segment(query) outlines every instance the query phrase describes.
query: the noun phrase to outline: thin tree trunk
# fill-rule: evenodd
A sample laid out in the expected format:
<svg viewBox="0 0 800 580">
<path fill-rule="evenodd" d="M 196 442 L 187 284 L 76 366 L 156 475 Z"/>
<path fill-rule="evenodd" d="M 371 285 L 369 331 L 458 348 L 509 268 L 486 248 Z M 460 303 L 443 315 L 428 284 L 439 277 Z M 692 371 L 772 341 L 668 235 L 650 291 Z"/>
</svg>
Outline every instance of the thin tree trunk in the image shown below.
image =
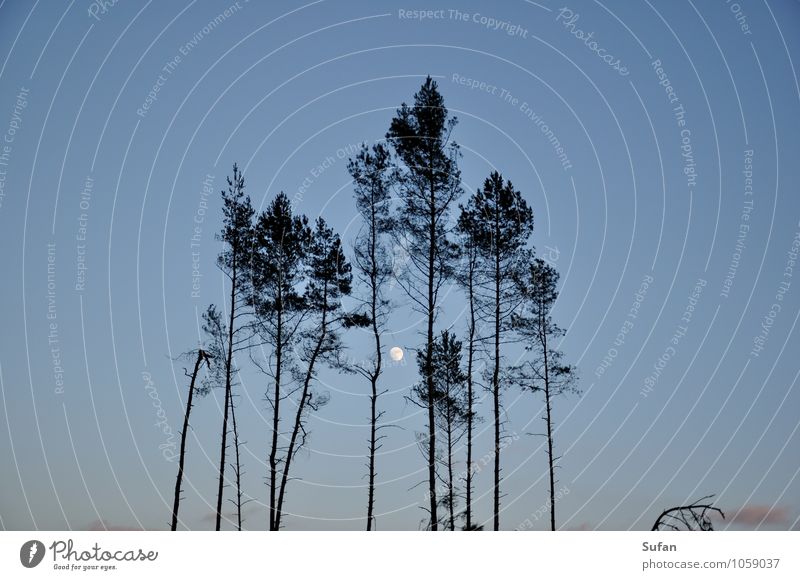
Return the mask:
<svg viewBox="0 0 800 580">
<path fill-rule="evenodd" d="M 451 411 L 448 409 L 448 422 L 447 435 L 448 457 L 447 461 L 448 469 L 448 489 L 449 511 L 449 523 L 451 531 L 455 531 L 454 496 L 453 465 L 453 452 L 452 429 L 452 422 Z M 448 407 L 450 404 L 448 401 Z"/>
<path fill-rule="evenodd" d="M 311 356 L 304 380 L 302 394 L 297 409 L 294 426 L 292 432 L 284 466 L 280 486 L 275 518 L 275 529 L 279 531 L 281 520 L 283 503 L 285 495 L 285 491 L 288 480 L 291 461 L 295 449 L 296 441 L 302 426 L 302 416 L 308 399 L 311 381 L 313 378 L 313 369 L 320 352 L 321 352 L 327 333 L 327 312 L 323 310 L 322 320 L 318 338 Z M 327 289 L 325 292 L 324 304 L 327 304 Z"/>
<path fill-rule="evenodd" d="M 375 467 L 375 459 L 377 443 L 376 420 L 377 422 L 377 376 L 371 379 L 371 385 L 372 393 L 370 397 L 371 413 L 370 445 L 369 452 L 369 472 L 368 495 L 367 518 L 367 531 L 371 531 L 374 514 Z"/>
<path fill-rule="evenodd" d="M 377 443 L 377 400 L 378 396 L 377 383 L 381 373 L 382 361 L 382 349 L 377 317 L 378 287 L 377 256 L 376 252 L 377 240 L 375 203 L 373 198 L 371 208 L 372 217 L 370 243 L 370 250 L 371 270 L 370 274 L 371 292 L 371 311 L 373 335 L 375 340 L 376 358 L 376 365 L 374 371 L 370 376 L 371 387 L 370 406 L 370 426 L 369 471 L 367 519 L 367 531 L 371 531 L 374 514 L 375 468 L 375 459 Z"/>
<path fill-rule="evenodd" d="M 282 330 L 283 314 L 281 310 L 283 306 L 281 301 L 278 310 L 277 335 L 276 350 L 276 362 L 275 385 L 273 408 L 273 416 L 272 439 L 271 448 L 269 457 L 270 475 L 270 498 L 269 531 L 277 531 L 276 520 L 276 496 L 277 474 L 277 448 L 279 433 L 279 416 L 280 394 L 283 337 Z"/>
<path fill-rule="evenodd" d="M 227 439 L 229 403 L 230 395 L 232 387 L 232 361 L 234 341 L 235 306 L 237 278 L 237 268 L 236 251 L 235 249 L 232 260 L 231 275 L 231 292 L 230 315 L 228 327 L 228 341 L 226 357 L 226 387 L 220 455 L 218 490 L 216 516 L 216 531 L 220 531 L 221 525 L 222 507 Z"/>
<path fill-rule="evenodd" d="M 494 367 L 492 381 L 494 412 L 495 459 L 494 464 L 494 516 L 493 527 L 494 531 L 499 531 L 500 485 L 500 390 L 499 379 L 500 357 L 500 267 L 499 254 L 496 247 L 495 252 L 495 314 Z M 499 243 L 499 240 L 494 243 Z"/>
<path fill-rule="evenodd" d="M 546 407 L 547 438 L 548 440 L 548 460 L 549 470 L 551 530 L 556 531 L 555 518 L 555 493 L 554 488 L 555 484 L 554 469 L 553 443 L 551 405 L 547 341 L 546 322 L 540 314 L 540 337 L 543 347 L 544 369 L 544 387 Z"/>
<path fill-rule="evenodd" d="M 434 291 L 435 259 L 436 230 L 435 193 L 433 179 L 431 179 L 430 203 L 428 274 L 428 284 L 427 293 L 428 302 L 427 339 L 425 361 L 425 369 L 428 400 L 428 425 L 429 431 L 428 460 L 431 530 L 438 531 L 438 522 L 436 492 L 435 448 L 434 399 L 434 387 L 432 363 L 432 351 L 434 336 L 434 320 L 435 314 Z"/>
<path fill-rule="evenodd" d="M 554 471 L 553 442 L 551 410 L 551 402 L 550 391 L 548 381 L 545 381 L 545 389 L 547 424 L 548 448 L 549 471 L 550 491 L 551 515 L 551 530 L 556 531 L 555 516 L 555 495 L 554 488 L 555 484 Z"/>
<path fill-rule="evenodd" d="M 242 526 L 242 502 L 241 479 L 241 468 L 240 457 L 239 440 L 237 424 L 235 414 L 235 406 L 233 400 L 232 392 L 231 390 L 230 401 L 230 407 L 234 441 L 235 457 L 235 464 L 234 468 L 236 483 L 236 494 L 237 522 L 237 530 L 241 532 Z"/>
<path fill-rule="evenodd" d="M 473 416 L 473 380 L 472 376 L 473 370 L 475 326 L 475 320 L 473 286 L 473 265 L 470 261 L 468 277 L 469 301 L 470 311 L 469 334 L 467 375 L 468 416 L 467 417 L 467 455 L 466 478 L 466 530 L 472 530 L 472 444 Z"/>
<path fill-rule="evenodd" d="M 198 354 L 191 377 L 188 397 L 181 438 L 178 472 L 176 480 L 171 527 L 171 531 L 176 531 L 178 522 L 178 513 L 180 501 L 180 496 L 183 476 L 187 434 L 189 427 L 189 422 L 195 388 L 196 378 L 203 360 L 206 355 L 202 349 L 198 349 Z"/>
</svg>

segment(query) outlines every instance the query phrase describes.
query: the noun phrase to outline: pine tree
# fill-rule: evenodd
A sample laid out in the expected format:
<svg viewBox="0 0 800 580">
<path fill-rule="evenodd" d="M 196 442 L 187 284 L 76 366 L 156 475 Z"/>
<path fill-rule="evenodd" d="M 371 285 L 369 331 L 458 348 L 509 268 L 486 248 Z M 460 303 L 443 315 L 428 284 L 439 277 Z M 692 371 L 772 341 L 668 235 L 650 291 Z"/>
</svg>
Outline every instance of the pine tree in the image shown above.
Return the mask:
<svg viewBox="0 0 800 580">
<path fill-rule="evenodd" d="M 327 402 L 327 394 L 316 394 L 312 387 L 316 378 L 319 364 L 324 363 L 336 369 L 348 370 L 341 358 L 343 347 L 340 334 L 342 329 L 354 325 L 365 325 L 367 321 L 363 316 L 353 317 L 342 310 L 341 299 L 352 292 L 352 279 L 351 266 L 345 258 L 339 236 L 330 229 L 322 218 L 318 218 L 306 255 L 308 275 L 304 304 L 308 312 L 307 323 L 301 334 L 298 358 L 305 368 L 302 372 L 302 387 L 298 400 L 295 419 L 284 461 L 273 529 L 280 529 L 286 489 L 289 477 L 291 463 L 298 450 L 305 444 L 309 432 L 305 426 L 308 410 L 315 411 Z"/>
<path fill-rule="evenodd" d="M 479 259 L 477 243 L 468 217 L 460 217 L 458 227 L 461 252 L 461 265 L 456 275 L 457 281 L 467 295 L 468 312 L 467 329 L 467 358 L 466 379 L 467 391 L 466 395 L 467 409 L 466 445 L 465 496 L 465 530 L 470 531 L 477 529 L 472 516 L 473 464 L 473 429 L 478 417 L 474 409 L 476 400 L 475 395 L 477 368 L 476 350 L 480 339 L 477 326 L 477 307 L 479 276 Z"/>
<path fill-rule="evenodd" d="M 444 331 L 434 341 L 432 358 L 434 391 L 431 397 L 434 401 L 437 428 L 444 434 L 444 457 L 440 462 L 444 471 L 439 477 L 443 482 L 446 490 L 445 496 L 441 499 L 441 503 L 448 513 L 448 517 L 445 523 L 447 529 L 455 531 L 455 511 L 457 495 L 456 480 L 454 475 L 455 457 L 455 448 L 465 434 L 468 417 L 468 405 L 465 387 L 467 378 L 462 368 L 462 344 L 450 331 Z M 422 381 L 414 388 L 414 399 L 417 404 L 424 407 L 429 397 L 426 381 Z M 422 373 L 425 363 L 424 354 L 420 352 L 418 356 L 418 364 Z"/>
<path fill-rule="evenodd" d="M 579 394 L 576 384 L 577 376 L 575 367 L 563 363 L 563 353 L 553 346 L 554 340 L 564 335 L 565 331 L 554 323 L 551 316 L 551 310 L 558 296 L 557 285 L 559 276 L 555 269 L 539 258 L 530 262 L 529 266 L 519 278 L 517 284 L 518 290 L 524 301 L 524 312 L 514 317 L 514 326 L 527 343 L 526 349 L 534 355 L 520 367 L 522 380 L 529 390 L 544 394 L 545 414 L 549 476 L 549 499 L 551 519 L 551 530 L 556 531 L 555 504 L 555 466 L 558 459 L 554 454 L 554 434 L 552 408 L 553 398 L 570 393 Z"/>
<path fill-rule="evenodd" d="M 280 425 L 280 403 L 299 388 L 290 389 L 295 363 L 292 351 L 298 337 L 298 331 L 307 313 L 304 297 L 299 289 L 304 281 L 304 261 L 311 235 L 307 217 L 293 214 L 290 200 L 282 191 L 258 218 L 255 225 L 255 250 L 253 254 L 253 291 L 251 301 L 256 317 L 256 329 L 264 345 L 272 350 L 267 361 L 253 361 L 272 381 L 272 391 L 265 394 L 272 408 L 272 422 L 270 448 L 268 460 L 269 510 L 269 530 L 278 530 L 279 522 L 278 510 L 279 466 L 283 460 L 279 458 L 281 434 Z"/>
<path fill-rule="evenodd" d="M 429 76 L 415 96 L 413 106 L 402 104 L 392 121 L 386 137 L 403 165 L 399 181 L 402 206 L 398 214 L 395 235 L 398 244 L 402 245 L 409 260 L 408 267 L 398 274 L 398 282 L 409 297 L 413 305 L 425 318 L 426 324 L 422 373 L 429 396 L 427 403 L 427 456 L 431 530 L 438 530 L 436 487 L 436 441 L 433 372 L 432 361 L 435 321 L 439 305 L 439 291 L 452 275 L 457 253 L 455 247 L 448 239 L 449 210 L 461 194 L 460 177 L 457 162 L 459 147 L 450 137 L 457 122 L 456 117 L 450 117 L 435 82 Z"/>
<path fill-rule="evenodd" d="M 477 287 L 482 318 L 489 323 L 492 332 L 486 338 L 491 341 L 489 358 L 491 363 L 489 386 L 493 398 L 494 443 L 493 530 L 499 530 L 501 464 L 500 459 L 502 424 L 501 420 L 502 368 L 502 346 L 505 342 L 512 315 L 519 304 L 519 296 L 515 290 L 515 274 L 527 257 L 526 246 L 533 230 L 533 214 L 521 194 L 497 172 L 493 172 L 485 181 L 482 189 L 477 191 L 462 210 L 459 220 L 460 230 L 468 233 L 475 244 L 479 258 L 480 283 Z"/>
<path fill-rule="evenodd" d="M 226 378 L 228 374 L 227 340 L 228 334 L 227 325 L 223 322 L 221 314 L 212 303 L 203 314 L 203 331 L 205 335 L 207 344 L 207 355 L 212 362 L 209 366 L 209 371 L 204 380 L 204 390 L 208 393 L 212 388 L 222 385 L 226 385 Z M 244 501 L 242 490 L 241 442 L 239 438 L 233 395 L 236 382 L 231 378 L 231 389 L 225 389 L 227 396 L 227 404 L 229 411 L 234 450 L 234 461 L 232 465 L 236 492 L 235 499 L 228 499 L 236 506 L 237 524 L 237 530 L 242 531 L 242 508 L 250 499 Z M 232 361 L 230 372 L 231 377 L 237 376 L 238 370 Z M 248 345 L 235 347 L 234 352 L 248 348 Z"/>
<path fill-rule="evenodd" d="M 348 170 L 353 180 L 356 205 L 363 222 L 354 246 L 355 263 L 360 283 L 367 289 L 360 301 L 370 320 L 374 344 L 374 355 L 368 363 L 354 365 L 354 369 L 370 382 L 370 433 L 368 445 L 368 489 L 366 530 L 373 530 L 375 497 L 376 453 L 381 448 L 380 421 L 385 412 L 378 410 L 378 396 L 384 393 L 379 391 L 378 384 L 383 371 L 383 347 L 381 336 L 385 326 L 390 304 L 384 294 L 392 273 L 391 258 L 386 246 L 386 238 L 392 229 L 393 223 L 390 214 L 391 189 L 396 180 L 396 172 L 389 151 L 381 144 L 374 145 L 371 150 L 364 144 L 355 158 L 349 160 Z"/>
<path fill-rule="evenodd" d="M 245 186 L 244 179 L 235 163 L 232 177 L 227 177 L 228 189 L 222 192 L 223 206 L 223 229 L 217 237 L 225 245 L 217 260 L 218 266 L 229 280 L 230 288 L 227 329 L 225 344 L 224 382 L 225 386 L 223 421 L 221 439 L 217 502 L 216 509 L 216 530 L 220 530 L 222 513 L 222 504 L 225 475 L 229 410 L 229 405 L 232 398 L 232 386 L 234 371 L 233 353 L 245 346 L 249 338 L 250 326 L 246 321 L 250 293 L 249 272 L 253 238 L 252 220 L 254 213 L 249 196 L 245 195 Z"/>
</svg>

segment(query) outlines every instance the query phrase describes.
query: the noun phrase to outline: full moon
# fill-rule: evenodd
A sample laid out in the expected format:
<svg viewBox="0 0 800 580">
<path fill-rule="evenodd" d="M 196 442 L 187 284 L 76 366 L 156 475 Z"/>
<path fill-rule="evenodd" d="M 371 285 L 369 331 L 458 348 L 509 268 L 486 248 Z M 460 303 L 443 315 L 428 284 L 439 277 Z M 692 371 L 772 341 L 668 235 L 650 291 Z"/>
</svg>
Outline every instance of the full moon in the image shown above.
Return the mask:
<svg viewBox="0 0 800 580">
<path fill-rule="evenodd" d="M 402 360 L 404 356 L 404 351 L 399 347 L 394 347 L 390 349 L 389 353 L 392 360 L 397 362 Z"/>
</svg>

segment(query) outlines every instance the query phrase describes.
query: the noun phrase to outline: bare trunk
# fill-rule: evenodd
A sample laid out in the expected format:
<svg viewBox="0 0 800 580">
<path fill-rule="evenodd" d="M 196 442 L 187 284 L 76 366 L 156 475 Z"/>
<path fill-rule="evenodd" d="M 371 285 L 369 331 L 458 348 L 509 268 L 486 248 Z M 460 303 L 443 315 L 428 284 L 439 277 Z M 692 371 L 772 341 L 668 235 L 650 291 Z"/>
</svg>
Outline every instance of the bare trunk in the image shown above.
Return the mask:
<svg viewBox="0 0 800 580">
<path fill-rule="evenodd" d="M 377 236 L 377 222 L 374 199 L 373 198 L 371 217 L 370 256 L 371 264 L 370 281 L 372 294 L 371 299 L 371 306 L 372 328 L 375 342 L 376 356 L 376 366 L 370 377 L 371 386 L 370 407 L 370 431 L 367 520 L 367 531 L 371 531 L 374 517 L 375 465 L 375 459 L 377 444 L 377 400 L 378 396 L 377 383 L 381 373 L 382 361 L 382 350 L 381 339 L 377 321 L 378 307 Z"/>
<path fill-rule="evenodd" d="M 435 259 L 436 231 L 435 192 L 432 178 L 431 181 L 430 206 L 428 272 L 427 304 L 428 306 L 427 335 L 425 361 L 425 369 L 428 400 L 428 427 L 429 431 L 428 452 L 429 487 L 431 526 L 432 531 L 438 531 L 437 501 L 436 496 L 435 443 L 434 404 L 434 387 L 432 363 L 432 351 L 434 336 L 434 320 L 435 314 L 434 291 Z"/>
<path fill-rule="evenodd" d="M 171 531 L 176 531 L 178 522 L 178 514 L 182 482 L 184 470 L 184 466 L 186 443 L 186 438 L 189 427 L 189 422 L 195 388 L 196 378 L 205 355 L 204 351 L 200 349 L 192 372 L 186 409 L 181 437 L 178 472 L 176 480 L 172 518 Z"/>
<path fill-rule="evenodd" d="M 277 461 L 277 449 L 279 434 L 279 425 L 280 387 L 281 380 L 283 336 L 282 332 L 283 314 L 282 310 L 283 305 L 279 298 L 276 350 L 276 361 L 275 384 L 273 408 L 273 420 L 271 448 L 269 457 L 270 475 L 270 496 L 269 531 L 277 531 L 276 520 Z"/>
<path fill-rule="evenodd" d="M 449 512 L 449 526 L 451 531 L 455 531 L 454 483 L 453 476 L 453 451 L 452 428 L 452 421 L 451 412 L 448 411 L 447 443 L 448 449 L 447 465 L 448 469 L 448 490 Z"/>
<path fill-rule="evenodd" d="M 500 491 L 500 390 L 499 380 L 500 358 L 500 277 L 501 277 L 499 255 L 495 248 L 495 314 L 494 367 L 492 381 L 494 412 L 495 459 L 494 464 L 494 516 L 493 527 L 494 531 L 499 531 Z"/>
<path fill-rule="evenodd" d="M 377 441 L 376 423 L 377 419 L 377 376 L 371 380 L 372 393 L 370 398 L 371 414 L 370 442 L 369 453 L 369 470 L 367 520 L 367 531 L 371 531 L 374 514 L 375 467 L 375 460 Z"/>
<path fill-rule="evenodd" d="M 216 532 L 221 529 L 222 506 L 227 440 L 229 404 L 232 387 L 232 361 L 234 342 L 234 330 L 236 301 L 237 267 L 236 251 L 234 248 L 231 271 L 230 315 L 228 327 L 228 339 L 225 371 L 226 375 L 225 388 L 226 388 L 221 441 L 219 472 L 217 504 L 216 509 Z"/>
<path fill-rule="evenodd" d="M 467 369 L 467 394 L 468 398 L 467 431 L 466 501 L 466 530 L 472 530 L 472 458 L 473 404 L 473 381 L 472 377 L 473 369 L 475 325 L 475 319 L 472 280 L 472 273 L 470 270 L 469 277 L 470 324 L 469 329 L 468 364 Z"/>
<path fill-rule="evenodd" d="M 236 499 L 235 503 L 237 511 L 237 530 L 241 532 L 242 526 L 242 502 L 241 479 L 241 469 L 238 431 L 235 414 L 235 408 L 231 390 L 230 403 L 231 418 L 232 424 L 234 441 L 235 457 L 235 463 L 234 468 L 236 483 Z"/>
<path fill-rule="evenodd" d="M 555 493 L 554 489 L 555 485 L 554 468 L 553 443 L 551 405 L 551 398 L 549 376 L 549 366 L 547 344 L 546 320 L 540 314 L 540 339 L 542 343 L 544 363 L 544 388 L 546 408 L 547 437 L 548 443 L 548 456 L 550 496 L 550 510 L 551 530 L 556 531 L 555 520 Z"/>
</svg>

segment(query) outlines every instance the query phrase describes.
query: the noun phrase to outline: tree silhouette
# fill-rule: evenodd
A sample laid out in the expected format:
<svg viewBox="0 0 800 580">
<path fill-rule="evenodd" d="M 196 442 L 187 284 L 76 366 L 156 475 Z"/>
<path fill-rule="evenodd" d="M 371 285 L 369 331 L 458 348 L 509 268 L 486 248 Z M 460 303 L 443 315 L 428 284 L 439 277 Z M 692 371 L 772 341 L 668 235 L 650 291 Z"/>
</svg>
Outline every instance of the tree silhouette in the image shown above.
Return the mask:
<svg viewBox="0 0 800 580">
<path fill-rule="evenodd" d="M 494 436 L 494 491 L 493 530 L 499 530 L 500 495 L 501 411 L 501 374 L 502 360 L 501 345 L 505 342 L 512 316 L 520 301 L 514 282 L 515 277 L 527 255 L 525 247 L 533 230 L 533 214 L 520 193 L 497 172 L 493 172 L 485 181 L 482 189 L 478 190 L 463 207 L 459 219 L 459 229 L 467 234 L 474 241 L 480 262 L 481 283 L 476 287 L 482 307 L 482 316 L 491 325 L 491 334 L 487 337 L 491 342 L 490 358 L 492 366 L 489 384 L 493 400 Z"/>
<path fill-rule="evenodd" d="M 672 507 L 663 511 L 652 526 L 651 531 L 671 530 L 676 531 L 713 531 L 713 525 L 710 516 L 716 513 L 724 519 L 725 515 L 721 509 L 714 506 L 710 500 L 715 496 L 709 495 L 699 499 L 688 505 Z"/>
<path fill-rule="evenodd" d="M 398 214 L 396 227 L 394 231 L 397 242 L 404 250 L 409 260 L 407 268 L 397 274 L 398 282 L 409 297 L 413 305 L 426 319 L 423 374 L 429 396 L 427 403 L 428 418 L 427 455 L 430 503 L 429 507 L 432 530 L 438 530 L 436 490 L 436 441 L 432 358 L 434 337 L 434 325 L 439 305 L 439 292 L 443 285 L 451 276 L 456 254 L 455 247 L 448 239 L 448 211 L 461 193 L 460 176 L 457 164 L 459 149 L 450 137 L 457 120 L 449 115 L 435 81 L 428 77 L 414 97 L 414 106 L 403 103 L 392 120 L 386 137 L 402 163 L 399 179 L 402 207 Z"/>
<path fill-rule="evenodd" d="M 190 378 L 189 390 L 181 435 L 178 472 L 176 479 L 172 516 L 171 531 L 177 531 L 178 515 L 184 467 L 186 444 L 186 437 L 188 432 L 189 426 L 190 415 L 193 404 L 193 400 L 196 390 L 196 380 L 203 361 L 210 367 L 210 355 L 200 347 L 195 351 L 197 355 L 192 373 L 185 370 L 185 374 Z"/>
<path fill-rule="evenodd" d="M 241 443 L 239 437 L 235 411 L 236 407 L 234 403 L 232 390 L 231 390 L 229 403 L 230 407 L 233 438 L 234 445 L 235 461 L 232 467 L 234 471 L 236 490 L 236 494 L 235 499 L 229 500 L 235 505 L 237 516 L 237 530 L 241 532 L 243 523 L 242 512 L 243 505 L 251 500 L 243 500 L 242 484 L 241 483 L 243 473 L 240 456 Z"/>
<path fill-rule="evenodd" d="M 473 427 L 477 418 L 474 408 L 475 403 L 476 349 L 479 339 L 477 331 L 477 307 L 476 309 L 479 260 L 477 242 L 473 233 L 470 220 L 460 218 L 458 228 L 460 237 L 461 257 L 461 265 L 456 274 L 457 281 L 466 292 L 469 312 L 469 317 L 467 321 L 467 358 L 466 381 L 467 389 L 466 398 L 467 406 L 466 447 L 465 496 L 465 530 L 471 530 L 476 529 L 472 522 L 473 454 Z"/>
<path fill-rule="evenodd" d="M 449 516 L 445 524 L 447 529 L 455 531 L 456 481 L 454 474 L 455 456 L 455 448 L 464 435 L 468 419 L 468 407 L 465 387 L 467 378 L 461 367 L 462 359 L 462 344 L 450 331 L 444 331 L 434 340 L 432 361 L 435 390 L 432 397 L 434 401 L 438 426 L 445 436 L 445 453 L 441 462 L 446 474 L 440 477 L 447 491 L 441 501 Z M 425 406 L 429 397 L 426 380 L 414 387 L 414 398 L 418 405 Z M 425 364 L 424 354 L 418 353 L 418 364 L 422 372 Z"/>
<path fill-rule="evenodd" d="M 552 345 L 553 340 L 564 335 L 565 331 L 556 325 L 551 319 L 551 310 L 558 296 L 557 285 L 559 276 L 555 269 L 539 258 L 530 262 L 528 269 L 518 280 L 518 291 L 524 300 L 525 312 L 514 317 L 514 327 L 526 340 L 526 349 L 533 353 L 533 358 L 520 366 L 520 378 L 524 386 L 533 392 L 544 393 L 545 414 L 549 476 L 549 491 L 551 530 L 556 530 L 555 509 L 555 468 L 558 458 L 554 454 L 552 403 L 555 397 L 569 393 L 579 393 L 576 386 L 577 376 L 575 367 L 562 363 L 563 354 Z"/>
<path fill-rule="evenodd" d="M 281 192 L 258 218 L 255 227 L 255 250 L 253 254 L 253 284 L 252 303 L 256 317 L 256 329 L 264 344 L 272 348 L 268 360 L 262 363 L 253 358 L 258 368 L 273 380 L 273 390 L 265 395 L 272 408 L 272 422 L 268 477 L 269 491 L 269 530 L 278 530 L 279 521 L 277 501 L 279 481 L 278 476 L 279 464 L 283 461 L 279 459 L 280 421 L 280 403 L 298 389 L 289 389 L 286 381 L 295 369 L 292 353 L 292 348 L 297 339 L 298 330 L 307 314 L 304 297 L 299 289 L 304 280 L 303 264 L 311 235 L 306 216 L 294 216 L 288 196 Z"/>
<path fill-rule="evenodd" d="M 209 366 L 209 372 L 205 379 L 205 388 L 208 392 L 212 388 L 219 385 L 225 386 L 227 382 L 229 364 L 227 354 L 228 350 L 227 343 L 229 334 L 226 325 L 222 320 L 222 315 L 216 309 L 215 305 L 210 305 L 203 315 L 203 328 L 208 344 L 207 349 L 208 355 L 212 362 Z M 236 385 L 233 378 L 238 372 L 231 358 L 230 366 L 230 388 L 225 389 L 228 399 L 227 404 L 229 411 L 233 437 L 234 453 L 234 462 L 231 466 L 234 473 L 236 492 L 235 499 L 228 499 L 236 506 L 237 522 L 237 530 L 241 531 L 242 525 L 242 506 L 250 500 L 243 500 L 242 485 L 241 479 L 243 474 L 241 464 L 240 449 L 241 445 L 236 420 L 233 390 Z M 247 347 L 237 346 L 234 351 L 241 350 Z"/>
<path fill-rule="evenodd" d="M 320 395 L 313 392 L 311 383 L 315 380 L 318 364 L 323 362 L 337 369 L 347 369 L 341 358 L 343 347 L 340 334 L 342 328 L 354 325 L 366 325 L 367 319 L 363 316 L 353 317 L 343 311 L 341 303 L 342 297 L 349 295 L 352 289 L 352 278 L 351 267 L 343 253 L 339 236 L 330 229 L 322 218 L 318 218 L 307 252 L 308 279 L 304 303 L 309 312 L 307 328 L 302 332 L 298 357 L 306 367 L 303 373 L 302 388 L 298 401 L 294 424 L 284 462 L 274 522 L 275 530 L 280 529 L 286 488 L 289 477 L 291 463 L 298 450 L 305 444 L 308 434 L 305 424 L 308 410 L 316 410 L 327 402 L 327 395 Z"/>
<path fill-rule="evenodd" d="M 396 180 L 396 172 L 388 150 L 381 144 L 374 145 L 371 150 L 364 144 L 355 158 L 349 160 L 348 170 L 354 182 L 355 202 L 363 222 L 354 245 L 354 261 L 361 284 L 366 287 L 366 295 L 361 300 L 363 308 L 368 312 L 374 343 L 374 354 L 370 362 L 354 365 L 354 369 L 370 382 L 370 429 L 368 463 L 367 531 L 372 530 L 374 515 L 376 468 L 375 457 L 384 436 L 378 433 L 381 428 L 378 424 L 385 413 L 377 408 L 379 394 L 378 383 L 383 372 L 381 335 L 385 327 L 389 304 L 384 293 L 392 274 L 391 257 L 386 247 L 386 237 L 391 231 L 393 223 L 390 212 L 391 189 Z"/>
<path fill-rule="evenodd" d="M 223 229 L 217 237 L 224 245 L 216 264 L 229 280 L 230 288 L 227 330 L 227 335 L 224 347 L 225 355 L 224 373 L 225 395 L 220 451 L 219 473 L 216 512 L 216 531 L 221 528 L 222 505 L 226 458 L 229 408 L 230 401 L 232 401 L 233 359 L 234 352 L 243 347 L 248 342 L 249 325 L 241 322 L 248 312 L 247 306 L 250 294 L 250 287 L 247 275 L 253 240 L 252 219 L 254 214 L 249 196 L 244 191 L 244 179 L 235 163 L 232 176 L 227 178 L 228 188 L 222 191 L 223 209 Z"/>
</svg>

